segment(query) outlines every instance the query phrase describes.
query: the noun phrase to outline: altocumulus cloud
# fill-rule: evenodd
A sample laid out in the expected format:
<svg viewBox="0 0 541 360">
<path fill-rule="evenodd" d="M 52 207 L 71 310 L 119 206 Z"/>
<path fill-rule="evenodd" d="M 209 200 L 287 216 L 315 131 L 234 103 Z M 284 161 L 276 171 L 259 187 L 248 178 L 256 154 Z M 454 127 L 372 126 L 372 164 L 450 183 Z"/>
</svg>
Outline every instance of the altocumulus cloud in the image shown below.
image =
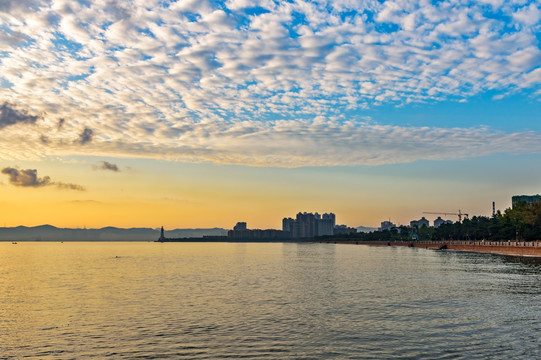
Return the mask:
<svg viewBox="0 0 541 360">
<path fill-rule="evenodd" d="M 19 109 L 12 104 L 5 102 L 0 107 L 0 129 L 1 129 L 7 126 L 14 125 L 19 123 L 34 124 L 40 117 L 36 115 L 30 115 L 27 111 L 23 109 Z"/>
<path fill-rule="evenodd" d="M 7 0 L 0 3 L 0 26 L 10 39 L 0 43 L 0 83 L 11 85 L 2 88 L 2 95 L 12 103 L 29 104 L 41 114 L 50 114 L 57 120 L 37 121 L 38 117 L 4 103 L 1 116 L 0 158 L 12 159 L 71 153 L 132 156 L 277 166 L 328 165 L 337 160 L 347 164 L 371 164 L 408 161 L 425 158 L 453 158 L 498 152 L 497 144 L 504 144 L 510 152 L 539 152 L 539 133 L 505 133 L 478 128 L 450 129 L 405 127 L 346 123 L 346 119 L 362 119 L 364 108 L 465 100 L 491 90 L 501 97 L 523 93 L 538 102 L 541 95 L 541 53 L 538 36 L 541 31 L 541 12 L 538 0 L 504 1 L 436 1 L 319 0 L 290 2 L 261 0 L 195 1 L 70 1 Z M 30 130 L 11 125 L 20 123 L 36 124 Z M 436 136 L 440 146 L 431 145 L 430 136 Z M 324 126 L 309 119 L 326 118 Z M 528 146 L 515 143 L 520 137 Z"/>
<path fill-rule="evenodd" d="M 93 130 L 87 127 L 83 131 L 79 136 L 77 143 L 84 145 L 89 143 L 92 141 L 94 133 Z"/>
<path fill-rule="evenodd" d="M 62 189 L 68 189 L 82 191 L 86 190 L 82 186 L 75 184 L 59 182 L 52 181 L 49 176 L 39 177 L 36 169 L 32 169 L 20 170 L 16 168 L 11 167 L 7 167 L 2 169 L 2 173 L 8 176 L 10 183 L 15 186 L 26 187 L 32 187 L 55 186 Z"/>
<path fill-rule="evenodd" d="M 138 154 L 151 158 L 165 158 L 171 160 L 209 162 L 231 164 L 245 164 L 253 166 L 274 166 L 285 167 L 366 164 L 372 165 L 410 162 L 421 159 L 437 160 L 463 158 L 486 155 L 499 152 L 503 149 L 511 153 L 541 153 L 540 135 L 533 133 L 510 133 L 492 131 L 486 128 L 452 128 L 406 127 L 382 125 L 351 121 L 340 124 L 317 121 L 285 121 L 266 123 L 254 121 L 235 124 L 203 124 L 183 131 L 180 140 L 174 138 L 153 143 L 148 142 L 136 144 L 109 142 L 99 144 L 99 151 L 117 154 Z"/>
</svg>

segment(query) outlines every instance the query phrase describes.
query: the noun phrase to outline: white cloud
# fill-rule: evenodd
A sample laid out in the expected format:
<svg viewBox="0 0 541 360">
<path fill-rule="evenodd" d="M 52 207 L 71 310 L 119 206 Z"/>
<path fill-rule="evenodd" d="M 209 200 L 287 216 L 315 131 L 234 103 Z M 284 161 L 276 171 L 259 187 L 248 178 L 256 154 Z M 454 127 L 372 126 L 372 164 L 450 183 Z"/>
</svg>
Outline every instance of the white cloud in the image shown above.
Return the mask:
<svg viewBox="0 0 541 360">
<path fill-rule="evenodd" d="M 373 165 L 410 162 L 422 159 L 442 160 L 480 156 L 506 151 L 512 153 L 541 153 L 540 135 L 532 132 L 516 133 L 505 133 L 483 128 L 439 128 L 394 126 L 355 121 L 335 122 L 323 117 L 312 120 L 284 120 L 268 122 L 244 121 L 231 124 L 207 120 L 197 123 L 184 122 L 170 123 L 135 121 L 114 124 L 104 121 L 94 122 L 93 139 L 82 146 L 79 141 L 83 127 L 70 119 L 65 122 L 72 130 L 54 132 L 50 130 L 51 124 L 43 122 L 33 125 L 24 124 L 14 125 L 3 130 L 12 140 L 10 144 L 0 141 L 0 159 L 35 159 L 40 157 L 67 154 L 83 154 L 155 158 L 186 161 L 285 167 L 360 164 Z M 47 133 L 48 144 L 38 142 L 39 134 Z"/>
<path fill-rule="evenodd" d="M 537 24 L 538 26 L 541 19 L 541 11 L 538 4 L 533 3 L 528 6 L 525 6 L 513 13 L 513 18 L 527 26 L 531 26 Z"/>
<path fill-rule="evenodd" d="M 504 0 L 481 0 L 478 2 L 489 4 L 494 8 L 499 8 L 504 2 Z"/>
<path fill-rule="evenodd" d="M 208 0 L 184 0 L 182 1 L 177 1 L 171 4 L 171 9 L 178 11 L 185 11 L 199 14 L 203 15 L 212 12 L 212 6 Z"/>
<path fill-rule="evenodd" d="M 419 1 L 305 1 L 289 2 L 229 0 L 224 3 L 205 1 L 178 1 L 166 6 L 160 1 L 94 1 L 84 5 L 77 2 L 59 0 L 54 2 L 10 1 L 0 4 L 0 26 L 5 30 L 0 37 L 2 77 L 13 86 L 0 90 L 4 100 L 16 104 L 30 104 L 36 112 L 47 114 L 35 129 L 7 128 L 0 141 L 2 156 L 94 151 L 132 156 L 162 156 L 187 160 L 281 165 L 328 164 L 329 158 L 318 156 L 314 146 L 340 158 L 345 163 L 376 163 L 466 155 L 444 147 L 431 147 L 420 134 L 473 141 L 467 131 L 481 138 L 478 153 L 495 151 L 489 141 L 509 141 L 510 135 L 475 129 L 431 129 L 399 128 L 332 121 L 303 122 L 307 119 L 339 119 L 346 112 L 384 105 L 389 106 L 449 100 L 466 101 L 471 96 L 495 89 L 503 97 L 523 90 L 539 101 L 541 52 L 536 34 L 541 30 L 539 5 L 535 2 L 516 4 L 492 1 L 487 4 L 450 1 L 435 2 Z M 94 140 L 85 150 L 72 144 L 84 127 L 94 130 Z M 48 145 L 35 140 L 55 125 L 58 118 L 66 118 L 64 130 L 48 137 Z M 406 144 L 396 134 L 407 136 L 412 141 Z M 25 146 L 13 146 L 13 139 L 19 139 Z M 526 147 L 509 146 L 511 150 L 525 151 Z M 534 134 L 526 133 L 525 140 L 538 137 Z M 503 16 L 486 16 L 492 10 Z M 532 152 L 538 148 L 532 141 Z"/>
<path fill-rule="evenodd" d="M 519 50 L 513 54 L 508 57 L 510 63 L 516 70 L 521 71 L 528 71 L 533 68 L 538 66 L 541 62 L 541 50 L 537 47 L 531 46 L 527 48 Z"/>
</svg>

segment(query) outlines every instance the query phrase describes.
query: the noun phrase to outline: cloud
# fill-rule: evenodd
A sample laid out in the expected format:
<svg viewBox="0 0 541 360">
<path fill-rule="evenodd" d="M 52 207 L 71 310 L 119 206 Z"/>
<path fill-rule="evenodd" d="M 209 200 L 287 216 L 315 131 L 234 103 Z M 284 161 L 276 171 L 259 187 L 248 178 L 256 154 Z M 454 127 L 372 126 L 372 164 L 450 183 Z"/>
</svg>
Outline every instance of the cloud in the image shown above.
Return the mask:
<svg viewBox="0 0 541 360">
<path fill-rule="evenodd" d="M 48 137 L 44 135 L 41 135 L 39 139 L 42 144 L 47 145 L 51 142 L 50 141 Z"/>
<path fill-rule="evenodd" d="M 85 149 L 90 155 L 98 152 L 119 156 L 143 157 L 179 161 L 286 167 L 352 165 L 374 165 L 413 162 L 420 159 L 437 160 L 464 158 L 500 153 L 504 148 L 507 153 L 541 153 L 540 134 L 533 132 L 523 132 L 507 133 L 483 127 L 469 128 L 450 128 L 395 126 L 362 121 L 346 121 L 339 123 L 320 118 L 312 120 L 295 120 L 267 122 L 249 121 L 233 124 L 225 124 L 207 123 L 185 129 L 180 138 L 163 139 L 138 143 L 117 141 L 105 141 L 90 144 Z"/>
<path fill-rule="evenodd" d="M 51 181 L 50 177 L 46 176 L 42 178 L 38 177 L 36 169 L 19 170 L 15 168 L 7 167 L 2 169 L 2 173 L 8 175 L 10 183 L 15 186 L 28 187 L 39 187 L 43 186 L 50 185 Z"/>
<path fill-rule="evenodd" d="M 541 133 L 530 131 L 505 132 L 485 127 L 460 127 L 452 128 L 401 126 L 380 124 L 373 120 L 352 120 L 318 117 L 311 120 L 295 119 L 268 121 L 240 121 L 232 123 L 217 120 L 182 126 L 173 134 L 167 133 L 171 126 L 167 124 L 157 124 L 155 135 L 142 134 L 137 127 L 126 127 L 124 131 L 129 141 L 121 137 L 96 139 L 83 147 L 73 142 L 62 143 L 53 138 L 48 144 L 28 142 L 24 133 L 14 133 L 9 144 L 0 142 L 0 158 L 13 159 L 13 154 L 31 159 L 37 156 L 51 156 L 67 153 L 81 155 L 163 159 L 175 161 L 286 167 L 350 165 L 374 165 L 413 162 L 420 159 L 441 160 L 476 157 L 504 152 L 515 154 L 527 153 L 532 154 L 541 153 Z M 114 171 L 115 163 L 100 162 L 92 167 L 97 170 Z"/>
<path fill-rule="evenodd" d="M 35 0 L 22 0 L 24 1 L 16 0 L 3 0 L 0 4 L 0 12 L 10 13 L 16 10 L 19 11 L 27 11 L 30 9 L 34 9 L 39 5 L 39 1 Z"/>
<path fill-rule="evenodd" d="M 19 123 L 34 124 L 40 117 L 36 115 L 29 115 L 26 110 L 18 109 L 13 105 L 9 103 L 5 102 L 0 106 L 0 129 L 4 128 L 8 126 L 17 124 Z"/>
<path fill-rule="evenodd" d="M 70 203 L 86 205 L 93 204 L 103 204 L 103 202 L 94 200 L 69 200 L 68 202 Z"/>
<path fill-rule="evenodd" d="M 77 143 L 84 145 L 89 143 L 92 141 L 94 132 L 93 131 L 93 130 L 89 128 L 85 128 L 81 134 L 79 136 Z"/>
<path fill-rule="evenodd" d="M 513 18 L 524 24 L 529 25 L 534 25 L 540 21 L 541 17 L 541 10 L 539 6 L 533 3 L 532 2 L 529 6 L 525 6 L 517 11 L 513 14 Z"/>
<path fill-rule="evenodd" d="M 118 166 L 117 165 L 106 161 L 102 161 L 100 166 L 93 165 L 93 169 L 98 170 L 106 170 L 116 172 L 120 172 L 120 170 Z"/>
<path fill-rule="evenodd" d="M 4 167 L 1 172 L 8 176 L 10 183 L 15 186 L 24 187 L 33 187 L 56 186 L 61 189 L 68 189 L 80 191 L 84 191 L 86 189 L 79 185 L 75 184 L 59 182 L 53 182 L 49 176 L 39 177 L 36 169 L 32 169 L 20 170 L 16 168 L 10 167 Z"/>
<path fill-rule="evenodd" d="M 63 127 L 65 123 L 65 119 L 64 118 L 61 118 L 58 120 L 57 129 L 59 132 Z"/>
<path fill-rule="evenodd" d="M 487 153 L 497 151 L 488 140 L 501 141 L 518 151 L 530 151 L 508 141 L 515 136 L 531 140 L 539 135 L 528 132 L 504 133 L 477 128 L 475 122 L 464 129 L 397 127 L 356 123 L 367 109 L 432 104 L 442 101 L 463 102 L 490 91 L 499 97 L 526 96 L 538 103 L 541 99 L 541 55 L 537 33 L 541 32 L 539 1 L 487 1 L 483 3 L 463 1 L 428 1 L 326 0 L 283 2 L 256 0 L 152 2 L 152 6 L 138 2 L 6 1 L 0 7 L 4 33 L 0 55 L 1 82 L 11 86 L 0 89 L 4 103 L 0 117 L 0 158 L 9 159 L 72 154 L 82 155 L 151 157 L 171 159 L 284 166 L 332 163 L 330 154 L 348 164 L 411 161 L 417 158 L 470 156 L 434 146 L 415 136 L 435 134 L 451 144 L 453 138 L 467 139 Z M 10 104 L 32 104 L 30 113 Z M 325 118 L 326 129 L 309 119 Z M 35 124 L 31 129 L 11 125 L 19 123 Z M 467 137 L 468 130 L 480 138 L 476 141 Z M 40 122 L 36 113 L 49 115 Z M 530 144 L 533 152 L 539 151 L 537 144 Z M 378 142 L 365 138 L 369 133 Z"/>
<path fill-rule="evenodd" d="M 29 38 L 24 35 L 24 34 L 17 32 L 14 32 L 10 33 L 1 33 L 0 36 L 0 49 L 8 49 L 12 47 L 16 47 L 22 45 Z"/>
<path fill-rule="evenodd" d="M 83 186 L 75 184 L 69 183 L 55 182 L 54 185 L 61 189 L 75 190 L 78 191 L 84 191 L 86 190 Z"/>
</svg>

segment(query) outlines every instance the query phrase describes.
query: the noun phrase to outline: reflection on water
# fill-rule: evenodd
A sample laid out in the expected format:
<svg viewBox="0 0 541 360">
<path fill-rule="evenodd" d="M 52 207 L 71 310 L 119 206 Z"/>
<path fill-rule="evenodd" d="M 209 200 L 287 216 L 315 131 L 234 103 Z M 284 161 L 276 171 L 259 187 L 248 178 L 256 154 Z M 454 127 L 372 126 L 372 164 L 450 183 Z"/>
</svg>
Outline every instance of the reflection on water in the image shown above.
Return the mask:
<svg viewBox="0 0 541 360">
<path fill-rule="evenodd" d="M 541 267 L 541 257 L 515 256 L 502 256 L 502 257 L 505 262 L 514 263 L 518 263 L 528 265 L 532 265 L 532 269 L 536 270 L 538 271 Z"/>
<path fill-rule="evenodd" d="M 362 358 L 540 358 L 541 302 L 541 262 L 536 259 L 414 249 L 325 244 L 66 243 L 0 243 L 0 359 L 23 358 L 169 358 L 174 359 L 271 358 L 309 359 Z"/>
</svg>

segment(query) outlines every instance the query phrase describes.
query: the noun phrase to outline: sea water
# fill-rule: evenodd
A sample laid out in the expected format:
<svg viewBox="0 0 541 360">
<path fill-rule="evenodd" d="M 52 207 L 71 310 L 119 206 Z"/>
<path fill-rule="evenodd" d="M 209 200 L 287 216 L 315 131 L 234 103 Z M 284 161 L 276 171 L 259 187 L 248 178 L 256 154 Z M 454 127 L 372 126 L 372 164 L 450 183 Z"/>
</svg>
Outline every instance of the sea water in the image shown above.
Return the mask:
<svg viewBox="0 0 541 360">
<path fill-rule="evenodd" d="M 483 359 L 541 359 L 541 262 L 531 259 L 410 248 L 331 244 L 251 243 L 141 243 L 70 242 L 60 243 L 19 242 L 18 244 L 0 243 L 0 359 L 100 359 L 104 358 L 221 359 L 229 358 L 270 359 Z"/>
</svg>

